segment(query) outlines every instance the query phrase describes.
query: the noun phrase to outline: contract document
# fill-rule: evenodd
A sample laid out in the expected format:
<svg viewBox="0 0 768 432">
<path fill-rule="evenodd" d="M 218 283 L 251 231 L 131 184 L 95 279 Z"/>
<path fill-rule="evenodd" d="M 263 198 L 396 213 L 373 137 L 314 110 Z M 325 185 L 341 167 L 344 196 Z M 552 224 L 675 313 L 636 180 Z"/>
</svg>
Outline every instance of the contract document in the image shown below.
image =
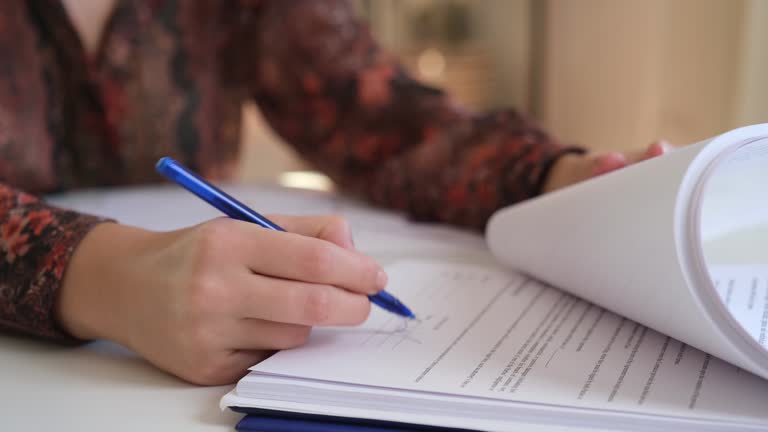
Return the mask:
<svg viewBox="0 0 768 432">
<path fill-rule="evenodd" d="M 418 312 L 419 321 L 408 321 L 376 309 L 361 328 L 315 328 L 307 346 L 282 352 L 256 366 L 221 403 L 227 406 L 247 406 L 347 416 L 364 416 L 416 424 L 428 416 L 431 424 L 487 430 L 505 430 L 505 423 L 519 418 L 522 409 L 533 422 L 540 423 L 559 411 L 563 418 L 585 424 L 622 425 L 629 421 L 654 429 L 663 425 L 700 430 L 708 424 L 715 430 L 725 425 L 751 430 L 767 427 L 768 381 L 639 324 L 521 274 L 488 267 L 417 260 L 400 262 L 388 268 L 391 291 Z M 768 267 L 727 267 L 717 270 L 720 293 L 756 333 L 764 332 L 768 299 Z"/>
</svg>

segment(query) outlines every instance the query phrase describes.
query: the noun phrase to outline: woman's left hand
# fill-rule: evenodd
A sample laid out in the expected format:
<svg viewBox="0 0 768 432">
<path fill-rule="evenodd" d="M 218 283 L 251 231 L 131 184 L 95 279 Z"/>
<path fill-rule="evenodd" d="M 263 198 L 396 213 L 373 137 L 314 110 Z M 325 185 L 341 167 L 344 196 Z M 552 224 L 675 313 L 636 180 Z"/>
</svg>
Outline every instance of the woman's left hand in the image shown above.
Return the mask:
<svg viewBox="0 0 768 432">
<path fill-rule="evenodd" d="M 543 188 L 542 193 L 550 192 L 590 178 L 610 172 L 644 160 L 659 156 L 668 152 L 673 148 L 665 141 L 661 140 L 653 143 L 644 149 L 637 151 L 620 152 L 616 151 L 598 153 L 572 154 L 565 155 L 558 160 L 552 168 Z"/>
</svg>

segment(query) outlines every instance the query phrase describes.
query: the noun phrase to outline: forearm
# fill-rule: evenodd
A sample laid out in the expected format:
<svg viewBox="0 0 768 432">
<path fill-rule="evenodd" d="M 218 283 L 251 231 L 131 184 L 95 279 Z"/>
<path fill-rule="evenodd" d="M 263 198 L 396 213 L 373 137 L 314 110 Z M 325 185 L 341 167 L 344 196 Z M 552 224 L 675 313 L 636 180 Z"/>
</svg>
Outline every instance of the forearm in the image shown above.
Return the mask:
<svg viewBox="0 0 768 432">
<path fill-rule="evenodd" d="M 440 91 L 422 84 L 410 77 L 395 60 L 377 45 L 366 28 L 345 2 L 272 2 L 254 28 L 260 29 L 249 41 L 262 64 L 254 66 L 251 85 L 257 101 L 270 124 L 309 161 L 329 175 L 345 190 L 362 194 L 375 203 L 404 210 L 416 219 L 438 221 L 481 228 L 495 209 L 532 197 L 544 191 L 550 169 L 563 154 L 579 150 L 563 147 L 528 118 L 513 110 L 475 114 L 461 107 Z"/>
<path fill-rule="evenodd" d="M 406 153 L 390 159 L 359 184 L 365 185 L 365 191 L 372 201 L 380 205 L 399 208 L 408 212 L 417 220 L 442 222 L 482 229 L 492 214 L 500 208 L 539 195 L 547 190 L 555 165 L 560 170 L 568 159 L 580 153 L 580 149 L 561 145 L 513 111 L 491 113 L 470 118 L 462 125 L 447 127 L 432 140 L 423 143 Z"/>
</svg>

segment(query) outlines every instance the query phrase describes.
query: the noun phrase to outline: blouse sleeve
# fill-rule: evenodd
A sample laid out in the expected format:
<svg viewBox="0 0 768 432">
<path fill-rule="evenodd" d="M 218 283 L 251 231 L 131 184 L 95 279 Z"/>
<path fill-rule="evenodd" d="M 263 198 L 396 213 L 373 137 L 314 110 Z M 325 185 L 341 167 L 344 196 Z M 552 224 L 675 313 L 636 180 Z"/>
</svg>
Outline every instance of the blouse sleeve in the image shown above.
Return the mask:
<svg viewBox="0 0 768 432">
<path fill-rule="evenodd" d="M 330 176 L 342 189 L 364 195 L 373 203 L 404 210 L 417 220 L 447 222 L 481 229 L 496 209 L 540 194 L 551 165 L 563 154 L 583 150 L 561 146 L 530 119 L 511 109 L 474 113 L 462 107 L 439 90 L 424 85 L 410 77 L 392 56 L 377 45 L 365 24 L 358 19 L 348 2 L 340 0 L 296 0 L 265 2 L 251 20 L 244 18 L 236 49 L 240 67 L 255 99 L 267 120 L 282 137 L 296 148 L 303 157 Z"/>
<path fill-rule="evenodd" d="M 36 29 L 37 21 L 30 19 L 29 11 L 36 7 L 42 10 L 45 5 L 34 2 L 3 2 L 0 23 L 0 62 L 3 72 L 0 78 L 0 328 L 50 338 L 65 339 L 70 338 L 58 327 L 54 314 L 57 296 L 69 260 L 77 245 L 93 226 L 103 221 L 99 218 L 53 207 L 25 192 L 42 193 L 58 190 L 67 171 L 56 163 L 67 148 L 53 137 L 62 122 L 55 104 L 51 100 L 60 95 L 56 92 L 55 58 L 50 57 L 50 48 L 43 44 Z"/>
<path fill-rule="evenodd" d="M 0 328 L 17 331 L 48 338 L 66 339 L 70 337 L 57 326 L 54 314 L 56 296 L 61 284 L 66 266 L 76 246 L 89 229 L 103 220 L 98 218 L 52 207 L 30 195 L 0 182 Z"/>
</svg>

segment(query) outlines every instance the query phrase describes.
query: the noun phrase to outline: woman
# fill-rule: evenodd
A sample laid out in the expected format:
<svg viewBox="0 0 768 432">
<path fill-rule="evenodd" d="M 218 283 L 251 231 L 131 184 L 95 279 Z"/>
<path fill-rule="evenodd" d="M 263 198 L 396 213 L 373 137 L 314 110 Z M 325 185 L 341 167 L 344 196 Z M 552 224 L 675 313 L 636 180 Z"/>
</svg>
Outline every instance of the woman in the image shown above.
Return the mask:
<svg viewBox="0 0 768 432">
<path fill-rule="evenodd" d="M 406 210 L 413 218 L 481 228 L 495 209 L 663 152 L 657 143 L 636 156 L 618 153 L 591 156 L 580 149 L 562 146 L 512 109 L 479 114 L 461 108 L 440 91 L 415 82 L 375 41 L 344 0 L 222 1 L 63 1 L 29 0 L 0 3 L 0 243 L 0 326 L 58 340 L 108 338 L 130 347 L 156 365 L 196 384 L 230 383 L 272 351 L 303 344 L 312 325 L 353 325 L 364 321 L 370 309 L 366 296 L 386 286 L 386 275 L 374 261 L 354 250 L 346 223 L 330 217 L 275 217 L 291 234 L 273 232 L 233 220 L 219 219 L 175 232 L 151 232 L 52 207 L 30 195 L 77 187 L 157 181 L 152 167 L 159 156 L 171 155 L 212 179 L 226 178 L 236 161 L 241 103 L 254 99 L 273 128 L 309 162 L 328 174 L 347 192 L 363 195 L 376 204 Z M 89 21 L 81 19 L 86 7 L 99 7 Z"/>
</svg>

